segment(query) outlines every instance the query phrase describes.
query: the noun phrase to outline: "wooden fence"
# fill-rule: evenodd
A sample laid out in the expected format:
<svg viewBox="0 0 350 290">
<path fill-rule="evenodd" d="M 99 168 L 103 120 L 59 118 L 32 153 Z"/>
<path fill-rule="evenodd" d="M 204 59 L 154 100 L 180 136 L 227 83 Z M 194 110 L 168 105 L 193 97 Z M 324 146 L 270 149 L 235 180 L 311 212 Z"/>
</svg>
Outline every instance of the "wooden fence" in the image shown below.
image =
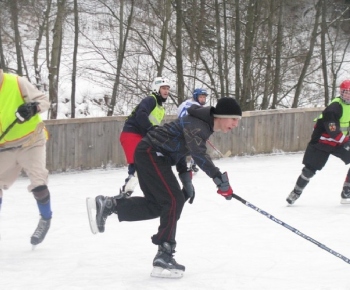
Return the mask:
<svg viewBox="0 0 350 290">
<path fill-rule="evenodd" d="M 119 141 L 119 137 L 126 117 L 102 117 L 98 118 L 91 118 L 50 120 L 44 121 L 51 137 L 47 144 L 47 167 L 50 172 L 56 172 L 122 166 L 126 164 L 124 153 Z M 239 127 L 226 134 L 220 133 L 214 133 L 209 140 L 224 154 L 230 150 L 233 155 L 268 153 L 279 151 L 288 152 L 304 151 L 310 139 L 315 119 L 321 112 L 323 108 L 313 108 L 309 109 L 294 109 L 259 111 L 244 112 Z M 217 152 L 208 145 L 208 151 L 212 157 L 219 157 Z M 165 121 L 170 121 L 176 118 L 175 116 L 167 116 Z"/>
</svg>

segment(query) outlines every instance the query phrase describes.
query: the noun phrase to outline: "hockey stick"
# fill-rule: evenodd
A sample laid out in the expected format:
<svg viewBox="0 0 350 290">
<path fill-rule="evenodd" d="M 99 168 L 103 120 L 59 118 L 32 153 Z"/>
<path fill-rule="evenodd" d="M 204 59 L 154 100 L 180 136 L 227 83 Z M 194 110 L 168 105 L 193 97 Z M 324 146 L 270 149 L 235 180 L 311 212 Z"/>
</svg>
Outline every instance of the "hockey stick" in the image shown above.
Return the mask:
<svg viewBox="0 0 350 290">
<path fill-rule="evenodd" d="M 294 233 L 307 240 L 313 243 L 322 249 L 337 257 L 341 259 L 347 263 L 350 264 L 350 259 L 334 251 L 323 244 L 304 234 L 298 230 L 294 228 L 280 220 L 268 213 L 264 211 L 252 204 L 245 200 L 239 196 L 233 193 L 232 196 L 234 198 L 241 202 L 247 206 L 260 213 L 268 218 L 273 221 L 281 225 Z"/>
<path fill-rule="evenodd" d="M 17 123 L 18 119 L 16 118 L 7 128 L 0 137 L 0 141 L 4 138 L 7 133 L 11 130 L 13 126 Z"/>
<path fill-rule="evenodd" d="M 207 142 L 218 154 L 219 152 L 219 154 L 222 158 L 229 157 L 232 153 L 229 149 L 225 154 L 225 155 L 221 153 L 221 151 L 214 146 L 208 139 Z"/>
</svg>

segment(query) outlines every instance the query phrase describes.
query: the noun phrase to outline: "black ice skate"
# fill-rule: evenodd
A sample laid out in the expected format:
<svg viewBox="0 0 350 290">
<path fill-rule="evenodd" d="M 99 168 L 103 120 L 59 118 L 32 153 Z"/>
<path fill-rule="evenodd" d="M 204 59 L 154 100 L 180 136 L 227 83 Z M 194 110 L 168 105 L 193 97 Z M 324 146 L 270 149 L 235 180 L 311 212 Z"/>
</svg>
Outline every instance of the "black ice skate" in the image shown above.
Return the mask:
<svg viewBox="0 0 350 290">
<path fill-rule="evenodd" d="M 341 199 L 340 203 L 343 204 L 350 204 L 350 187 L 346 186 L 344 186 L 341 194 Z"/>
<path fill-rule="evenodd" d="M 185 270 L 185 266 L 178 264 L 173 257 L 173 253 L 175 252 L 175 246 L 177 245 L 172 245 L 166 242 L 162 243 L 164 244 L 158 246 L 158 251 L 153 261 L 153 270 L 151 273 L 151 277 L 170 278 L 179 278 L 183 277 L 183 274 Z"/>
<path fill-rule="evenodd" d="M 50 227 L 51 219 L 48 219 L 40 218 L 38 225 L 35 231 L 31 237 L 31 243 L 34 247 L 35 246 L 43 241 Z"/>
<path fill-rule="evenodd" d="M 301 193 L 297 193 L 293 190 L 289 195 L 286 200 L 288 203 L 292 205 L 293 204 L 294 204 L 296 200 L 300 197 Z"/>
<path fill-rule="evenodd" d="M 94 199 L 88 198 L 86 200 L 87 209 L 89 220 L 91 230 L 93 234 L 103 233 L 105 229 L 105 223 L 108 216 L 116 212 L 115 208 L 116 202 L 112 197 L 107 197 L 100 195 Z"/>
</svg>

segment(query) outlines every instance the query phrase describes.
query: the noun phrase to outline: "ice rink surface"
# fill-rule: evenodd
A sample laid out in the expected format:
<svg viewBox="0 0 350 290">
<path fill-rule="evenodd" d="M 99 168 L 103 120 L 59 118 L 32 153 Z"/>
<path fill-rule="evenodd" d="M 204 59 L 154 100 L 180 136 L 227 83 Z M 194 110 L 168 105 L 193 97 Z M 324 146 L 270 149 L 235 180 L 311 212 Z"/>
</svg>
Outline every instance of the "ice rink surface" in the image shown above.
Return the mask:
<svg viewBox="0 0 350 290">
<path fill-rule="evenodd" d="M 50 230 L 45 240 L 32 251 L 29 239 L 38 222 L 39 216 L 34 198 L 27 192 L 28 178 L 21 177 L 4 195 L 3 207 L 0 216 L 0 290 L 81 290 L 102 289 L 106 290 L 165 289 L 173 290 L 200 289 L 255 290 L 314 289 L 331 290 L 350 289 L 350 265 L 236 200 L 227 201 L 216 193 L 215 183 L 201 170 L 197 173 L 193 181 L 196 191 L 196 196 L 193 205 L 186 203 L 181 218 L 178 223 L 176 260 L 187 267 L 183 279 L 162 279 L 150 277 L 152 262 L 157 250 L 150 238 L 157 230 L 159 219 L 139 222 L 119 222 L 115 214 L 107 219 L 106 233 L 94 235 L 90 232 L 84 199 L 98 195 L 116 195 L 127 174 L 126 167 L 114 169 L 64 173 L 50 175 L 49 186 L 52 198 L 53 218 Z M 300 199 L 292 206 L 288 206 L 285 199 L 294 186 L 302 168 L 302 153 L 233 157 L 214 161 L 222 172 L 227 171 L 234 192 L 251 203 L 335 251 L 350 258 L 350 205 L 340 205 L 340 193 L 348 168 L 338 159 L 331 157 L 324 169 L 313 177 Z M 136 187 L 135 195 L 141 195 L 140 188 Z"/>
</svg>

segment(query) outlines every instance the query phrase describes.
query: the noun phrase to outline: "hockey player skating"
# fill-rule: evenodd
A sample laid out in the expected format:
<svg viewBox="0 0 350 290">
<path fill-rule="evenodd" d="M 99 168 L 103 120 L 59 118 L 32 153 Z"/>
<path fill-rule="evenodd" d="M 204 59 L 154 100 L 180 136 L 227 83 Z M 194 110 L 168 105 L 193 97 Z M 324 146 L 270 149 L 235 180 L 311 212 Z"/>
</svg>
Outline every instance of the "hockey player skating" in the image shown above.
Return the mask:
<svg viewBox="0 0 350 290">
<path fill-rule="evenodd" d="M 128 165 L 128 176 L 125 180 L 125 184 L 120 189 L 120 197 L 127 197 L 131 195 L 138 183 L 137 176 L 135 175 L 134 154 L 136 147 L 141 140 L 146 134 L 149 131 L 160 124 L 165 114 L 163 103 L 166 101 L 169 94 L 170 86 L 170 82 L 167 78 L 161 77 L 156 77 L 152 83 L 152 93 L 141 101 L 127 118 L 120 136 L 120 141 L 124 151 Z"/>
<path fill-rule="evenodd" d="M 191 155 L 202 170 L 212 179 L 218 188 L 217 192 L 228 199 L 233 193 L 230 185 L 227 173 L 223 173 L 215 166 L 207 153 L 206 142 L 213 132 L 220 132 L 227 133 L 237 126 L 242 114 L 241 109 L 237 102 L 232 98 L 225 97 L 220 99 L 215 107 L 206 107 L 192 106 L 188 111 L 189 115 L 158 127 L 148 133 L 137 146 L 135 153 L 135 163 L 140 185 L 145 197 L 136 196 L 126 199 L 119 199 L 100 195 L 95 198 L 87 198 L 87 205 L 90 225 L 93 233 L 103 233 L 105 229 L 105 223 L 108 216 L 114 213 L 118 215 L 119 221 L 141 221 L 160 217 L 160 224 L 157 233 L 152 236 L 152 242 L 158 246 L 158 251 L 153 261 L 154 268 L 151 275 L 157 277 L 166 277 L 175 278 L 182 277 L 185 267 L 175 261 L 174 256 L 176 245 L 176 234 L 177 222 L 180 217 L 186 198 L 171 167 L 175 165 L 186 156 Z M 190 177 L 183 185 L 187 192 L 194 190 Z M 184 174 L 189 175 L 188 171 Z"/>
<path fill-rule="evenodd" d="M 0 142 L 0 198 L 2 197 L 3 191 L 9 188 L 15 181 L 23 168 L 29 178 L 30 182 L 27 190 L 32 192 L 36 201 L 41 217 L 38 225 L 31 238 L 31 244 L 35 246 L 43 241 L 49 229 L 52 215 L 50 201 L 50 193 L 47 186 L 48 180 L 48 171 L 46 168 L 46 140 L 47 134 L 43 123 L 38 113 L 46 111 L 49 107 L 49 98 L 28 82 L 26 78 L 10 74 L 4 73 L 0 68 L 0 136 L 2 136 Z"/>
<path fill-rule="evenodd" d="M 309 143 L 304 154 L 303 161 L 304 167 L 301 174 L 298 178 L 294 188 L 287 198 L 288 204 L 293 204 L 299 198 L 309 181 L 315 174 L 317 170 L 321 170 L 326 163 L 331 154 L 339 158 L 346 164 L 350 164 L 350 143 L 349 139 L 350 119 L 350 80 L 344 80 L 340 86 L 340 96 L 335 98 L 325 109 L 317 120 Z M 350 168 L 347 173 L 341 194 L 341 204 L 350 204 Z"/>
<path fill-rule="evenodd" d="M 187 115 L 187 111 L 192 105 L 203 106 L 206 104 L 207 91 L 205 89 L 201 88 L 197 88 L 193 91 L 192 98 L 192 99 L 184 101 L 178 108 L 177 113 L 179 118 L 180 118 Z M 191 158 L 190 163 L 190 169 L 195 172 L 198 172 L 198 169 L 195 162 L 194 162 L 193 158 Z"/>
</svg>

